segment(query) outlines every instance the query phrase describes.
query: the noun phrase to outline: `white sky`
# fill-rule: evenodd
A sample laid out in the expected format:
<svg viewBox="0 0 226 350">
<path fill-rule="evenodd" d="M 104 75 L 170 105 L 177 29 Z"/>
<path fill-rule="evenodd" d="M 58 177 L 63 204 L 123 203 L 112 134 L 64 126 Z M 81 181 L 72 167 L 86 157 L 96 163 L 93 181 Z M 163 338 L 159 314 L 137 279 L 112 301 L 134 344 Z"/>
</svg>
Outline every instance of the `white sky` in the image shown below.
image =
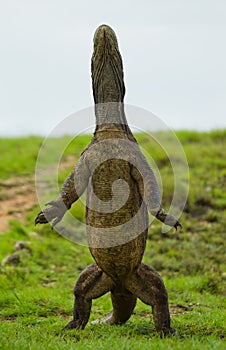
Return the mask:
<svg viewBox="0 0 226 350">
<path fill-rule="evenodd" d="M 91 106 L 93 102 L 91 89 L 90 62 L 92 51 L 92 40 L 95 29 L 101 24 L 105 23 L 111 25 L 118 37 L 120 49 L 123 56 L 126 88 L 126 103 L 145 108 L 160 117 L 173 129 L 190 129 L 207 130 L 226 126 L 226 0 L 213 0 L 119 0 L 108 1 L 100 0 L 91 1 L 83 0 L 0 0 L 0 136 L 32 134 L 47 135 L 55 125 L 68 115 L 81 109 Z M 148 124 L 148 120 L 143 120 L 144 126 Z"/>
</svg>

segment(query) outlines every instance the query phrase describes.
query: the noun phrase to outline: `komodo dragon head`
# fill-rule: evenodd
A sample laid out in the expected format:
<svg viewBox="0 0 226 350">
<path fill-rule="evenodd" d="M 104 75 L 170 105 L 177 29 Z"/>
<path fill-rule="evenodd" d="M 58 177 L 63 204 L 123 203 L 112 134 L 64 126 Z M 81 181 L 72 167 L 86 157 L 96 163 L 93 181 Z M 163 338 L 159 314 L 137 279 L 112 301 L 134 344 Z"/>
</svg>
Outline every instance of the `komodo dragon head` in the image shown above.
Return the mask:
<svg viewBox="0 0 226 350">
<path fill-rule="evenodd" d="M 96 127 L 95 134 L 101 131 L 108 131 L 112 130 L 112 127 L 124 132 L 130 140 L 136 142 L 128 125 L 124 110 L 124 106 L 123 102 L 125 93 L 125 88 L 123 74 L 123 67 L 122 58 L 119 49 L 115 32 L 107 25 L 104 24 L 98 27 L 94 35 L 94 49 L 92 57 L 91 65 L 92 79 L 93 95 L 95 103 Z"/>
<path fill-rule="evenodd" d="M 118 44 L 116 36 L 114 32 L 108 25 L 102 25 L 98 27 L 94 35 L 94 49 L 91 66 L 92 74 L 93 94 L 95 103 L 123 102 L 124 97 L 125 93 L 125 89 L 123 77 L 123 68 L 121 55 L 119 51 Z"/>
</svg>

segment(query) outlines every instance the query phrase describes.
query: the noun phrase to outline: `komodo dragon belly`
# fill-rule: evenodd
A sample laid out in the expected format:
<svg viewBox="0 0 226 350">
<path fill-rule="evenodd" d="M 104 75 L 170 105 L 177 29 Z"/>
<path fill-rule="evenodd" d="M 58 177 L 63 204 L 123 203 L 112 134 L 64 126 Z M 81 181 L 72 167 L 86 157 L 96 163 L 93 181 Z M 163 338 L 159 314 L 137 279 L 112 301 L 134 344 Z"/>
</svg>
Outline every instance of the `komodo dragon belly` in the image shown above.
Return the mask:
<svg viewBox="0 0 226 350">
<path fill-rule="evenodd" d="M 87 237 L 90 250 L 96 262 L 101 269 L 113 278 L 122 278 L 139 266 L 144 252 L 147 233 L 148 222 L 148 218 L 146 206 L 143 202 L 139 192 L 137 184 L 130 175 L 130 164 L 124 160 L 114 159 L 110 159 L 98 166 L 93 173 L 92 179 L 89 184 L 87 195 Z"/>
</svg>

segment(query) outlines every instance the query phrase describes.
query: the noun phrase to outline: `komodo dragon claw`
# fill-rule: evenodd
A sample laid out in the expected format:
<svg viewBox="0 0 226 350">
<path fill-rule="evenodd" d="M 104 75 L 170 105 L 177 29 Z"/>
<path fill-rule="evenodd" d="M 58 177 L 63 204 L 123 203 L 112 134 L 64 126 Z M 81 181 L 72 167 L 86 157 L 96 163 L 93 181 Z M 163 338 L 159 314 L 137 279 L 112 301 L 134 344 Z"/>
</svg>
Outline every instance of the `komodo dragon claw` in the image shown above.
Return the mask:
<svg viewBox="0 0 226 350">
<path fill-rule="evenodd" d="M 180 222 L 178 220 L 174 226 L 174 227 L 177 232 L 177 230 L 178 226 L 181 230 L 183 228 Z"/>
</svg>

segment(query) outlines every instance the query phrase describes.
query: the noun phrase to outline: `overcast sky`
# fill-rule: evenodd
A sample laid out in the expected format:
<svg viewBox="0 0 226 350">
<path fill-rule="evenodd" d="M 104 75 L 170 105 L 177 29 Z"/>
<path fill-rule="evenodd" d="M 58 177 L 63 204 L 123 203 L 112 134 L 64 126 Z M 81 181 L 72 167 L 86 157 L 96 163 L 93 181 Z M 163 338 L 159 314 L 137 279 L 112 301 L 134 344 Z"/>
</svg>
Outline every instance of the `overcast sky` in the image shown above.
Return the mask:
<svg viewBox="0 0 226 350">
<path fill-rule="evenodd" d="M 56 124 L 72 113 L 92 105 L 92 98 L 90 68 L 90 60 L 92 53 L 92 40 L 95 29 L 102 23 L 109 24 L 116 31 L 124 63 L 126 90 L 126 103 L 147 109 L 163 119 L 172 129 L 192 129 L 205 130 L 226 127 L 226 0 L 220 0 L 119 0 L 110 1 L 98 0 L 93 1 L 81 0 L 0 0 L 0 136 L 35 134 L 47 135 Z M 149 121 L 143 120 L 145 126 Z"/>
</svg>

